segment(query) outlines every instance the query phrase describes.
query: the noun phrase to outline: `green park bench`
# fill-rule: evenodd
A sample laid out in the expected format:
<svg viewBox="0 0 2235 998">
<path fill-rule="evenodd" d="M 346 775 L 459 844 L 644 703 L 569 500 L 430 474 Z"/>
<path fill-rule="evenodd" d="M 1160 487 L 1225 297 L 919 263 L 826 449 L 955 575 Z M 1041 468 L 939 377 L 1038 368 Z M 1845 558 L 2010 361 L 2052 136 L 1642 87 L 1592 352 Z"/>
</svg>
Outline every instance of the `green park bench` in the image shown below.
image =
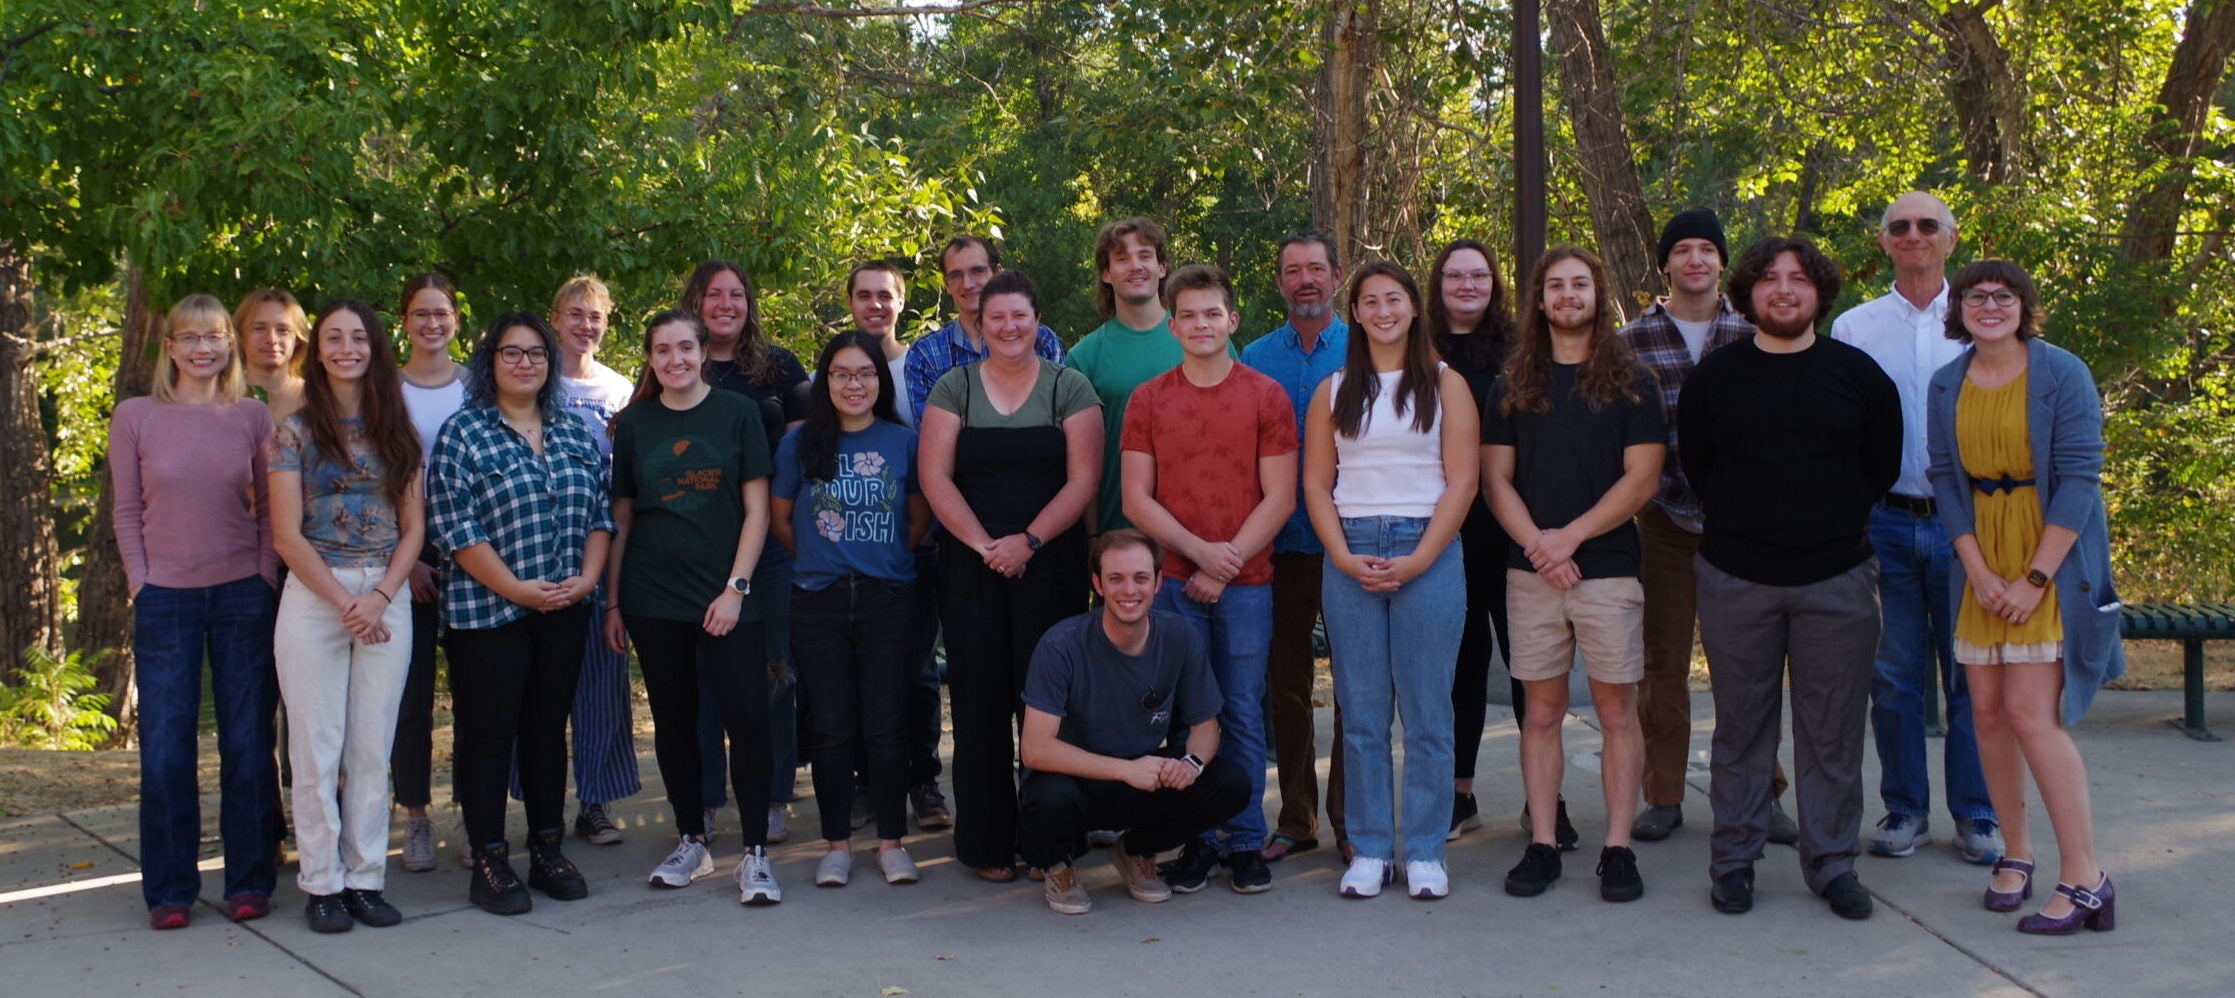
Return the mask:
<svg viewBox="0 0 2235 998">
<path fill-rule="evenodd" d="M 2205 741 L 2222 740 L 2205 726 L 2204 641 L 2218 639 L 2235 639 L 2235 604 L 2143 604 L 2126 606 L 2122 611 L 2121 634 L 2123 639 L 2178 640 L 2183 644 L 2185 716 L 2169 721 L 2192 738 Z"/>
</svg>

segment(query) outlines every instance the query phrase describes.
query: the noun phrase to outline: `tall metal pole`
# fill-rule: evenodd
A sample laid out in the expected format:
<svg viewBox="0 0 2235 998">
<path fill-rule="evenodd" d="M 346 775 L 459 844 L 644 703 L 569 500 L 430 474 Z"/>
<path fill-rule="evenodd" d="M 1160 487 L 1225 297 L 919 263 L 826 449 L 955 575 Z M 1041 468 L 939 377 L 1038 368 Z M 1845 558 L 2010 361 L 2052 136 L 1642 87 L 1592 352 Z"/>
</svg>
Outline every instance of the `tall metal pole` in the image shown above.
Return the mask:
<svg viewBox="0 0 2235 998">
<path fill-rule="evenodd" d="M 1525 281 L 1545 248 L 1547 224 L 1546 163 L 1543 116 L 1541 31 L 1538 0 L 1514 0 L 1512 50 L 1514 75 L 1515 171 L 1515 236 L 1516 250 L 1513 277 L 1517 284 Z"/>
</svg>

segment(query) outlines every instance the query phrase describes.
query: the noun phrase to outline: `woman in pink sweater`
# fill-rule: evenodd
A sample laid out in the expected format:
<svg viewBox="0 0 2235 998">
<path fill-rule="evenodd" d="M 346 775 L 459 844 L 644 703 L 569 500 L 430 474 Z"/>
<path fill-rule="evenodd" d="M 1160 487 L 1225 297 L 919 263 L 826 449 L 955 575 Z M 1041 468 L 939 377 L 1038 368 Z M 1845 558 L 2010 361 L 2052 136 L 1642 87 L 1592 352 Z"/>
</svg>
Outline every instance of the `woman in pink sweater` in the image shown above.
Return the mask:
<svg viewBox="0 0 2235 998">
<path fill-rule="evenodd" d="M 240 922 L 267 915 L 276 875 L 273 802 L 278 794 L 273 719 L 278 697 L 272 650 L 276 572 L 264 448 L 273 428 L 265 404 L 246 397 L 242 360 L 230 318 L 219 300 L 194 294 L 170 310 L 149 396 L 125 400 L 113 416 L 107 456 L 115 491 L 115 532 L 134 602 L 141 770 L 142 887 L 153 929 L 185 928 L 201 887 L 197 865 L 201 829 L 196 768 L 201 663 L 209 662 L 221 761 L 220 833 L 224 844 L 224 898 L 231 917 Z"/>
</svg>

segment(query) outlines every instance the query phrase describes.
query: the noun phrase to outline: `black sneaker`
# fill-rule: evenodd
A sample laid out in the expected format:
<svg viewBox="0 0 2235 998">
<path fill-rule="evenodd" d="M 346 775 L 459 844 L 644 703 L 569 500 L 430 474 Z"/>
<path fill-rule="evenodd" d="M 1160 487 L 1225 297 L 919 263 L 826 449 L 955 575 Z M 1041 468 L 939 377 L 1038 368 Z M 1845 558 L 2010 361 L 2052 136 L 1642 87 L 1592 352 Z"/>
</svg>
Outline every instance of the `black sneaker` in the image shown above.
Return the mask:
<svg viewBox="0 0 2235 998">
<path fill-rule="evenodd" d="M 612 820 L 602 803 L 582 802 L 573 827 L 576 834 L 593 844 L 603 846 L 619 844 L 623 839 L 623 832 Z"/>
<path fill-rule="evenodd" d="M 1231 879 L 1230 885 L 1235 893 L 1252 894 L 1268 891 L 1273 883 L 1268 866 L 1261 853 L 1255 850 L 1233 850 L 1226 859 Z"/>
<path fill-rule="evenodd" d="M 588 893 L 586 879 L 564 855 L 561 847 L 563 836 L 559 830 L 531 834 L 528 839 L 530 862 L 528 885 L 556 900 L 574 900 L 586 897 Z"/>
<path fill-rule="evenodd" d="M 1202 890 L 1211 874 L 1220 866 L 1220 858 L 1214 848 L 1205 840 L 1198 839 L 1188 842 L 1179 856 L 1158 866 L 1158 872 L 1175 893 L 1189 894 Z"/>
<path fill-rule="evenodd" d="M 1570 820 L 1563 795 L 1559 800 L 1556 814 L 1555 843 L 1560 852 L 1573 851 L 1579 849 L 1580 835 Z M 1533 826 L 1530 812 L 1526 804 L 1519 820 L 1520 827 L 1524 834 L 1533 834 Z"/>
<path fill-rule="evenodd" d="M 1711 891 L 1711 903 L 1716 910 L 1728 914 L 1742 914 L 1750 911 L 1753 903 L 1754 870 L 1750 865 L 1715 878 Z"/>
<path fill-rule="evenodd" d="M 1508 873 L 1503 887 L 1507 894 L 1518 897 L 1533 897 L 1543 894 L 1561 875 L 1561 861 L 1558 850 L 1553 846 L 1540 843 L 1530 843 L 1521 861 Z"/>
<path fill-rule="evenodd" d="M 909 798 L 918 826 L 926 831 L 952 827 L 953 819 L 945 798 L 941 792 L 936 781 L 926 781 L 911 788 Z"/>
<path fill-rule="evenodd" d="M 1445 841 L 1457 840 L 1463 832 L 1480 827 L 1479 809 L 1475 795 L 1471 793 L 1455 793 L 1451 820 Z"/>
<path fill-rule="evenodd" d="M 1601 880 L 1600 891 L 1602 899 L 1609 902 L 1631 902 L 1642 897 L 1644 886 L 1637 867 L 1635 854 L 1629 847 L 1609 847 L 1603 848 L 1596 871 Z"/>
<path fill-rule="evenodd" d="M 320 933 L 336 933 L 348 931 L 354 927 L 355 921 L 344 901 L 342 893 L 323 895 L 309 895 L 306 906 L 306 919 L 312 931 Z"/>
<path fill-rule="evenodd" d="M 400 923 L 403 919 L 401 913 L 383 898 L 381 891 L 375 890 L 345 889 L 341 895 L 345 909 L 357 921 L 373 927 L 389 927 Z"/>
<path fill-rule="evenodd" d="M 1867 919 L 1873 914 L 1874 904 L 1871 896 L 1860 884 L 1856 875 L 1851 871 L 1840 875 L 1826 885 L 1823 894 L 1832 912 L 1840 917 L 1852 920 Z"/>
<path fill-rule="evenodd" d="M 524 914 L 532 909 L 532 896 L 510 865 L 508 844 L 495 841 L 474 851 L 469 896 L 471 903 L 493 914 L 506 915 Z"/>
</svg>

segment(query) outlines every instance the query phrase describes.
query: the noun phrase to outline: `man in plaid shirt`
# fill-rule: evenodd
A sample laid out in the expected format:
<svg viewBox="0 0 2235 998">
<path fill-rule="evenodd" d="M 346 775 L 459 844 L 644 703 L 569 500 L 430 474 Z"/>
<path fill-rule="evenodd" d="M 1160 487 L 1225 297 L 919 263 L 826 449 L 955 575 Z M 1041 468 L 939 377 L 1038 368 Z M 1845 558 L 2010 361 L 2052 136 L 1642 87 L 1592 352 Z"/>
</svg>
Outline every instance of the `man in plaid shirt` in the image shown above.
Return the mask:
<svg viewBox="0 0 2235 998">
<path fill-rule="evenodd" d="M 1665 839 L 1680 825 L 1691 724 L 1687 684 L 1696 627 L 1696 582 L 1692 562 L 1698 550 L 1703 523 L 1700 502 L 1686 478 L 1678 456 L 1677 415 L 1682 385 L 1703 356 L 1729 343 L 1751 338 L 1756 330 L 1718 291 L 1728 256 L 1724 230 L 1713 211 L 1697 208 L 1678 213 L 1665 225 L 1658 243 L 1658 260 L 1671 292 L 1618 331 L 1660 382 L 1668 427 L 1668 451 L 1655 498 L 1636 517 L 1643 550 L 1640 578 L 1644 593 L 1645 674 L 1637 695 L 1645 745 L 1643 802 L 1631 835 L 1642 842 Z M 1796 842 L 1797 827 L 1773 798 L 1770 842 Z M 1773 775 L 1773 792 L 1781 798 L 1788 781 L 1780 763 Z"/>
<path fill-rule="evenodd" d="M 989 351 L 978 325 L 980 289 L 1002 268 L 998 247 L 984 237 L 966 234 L 952 237 L 941 250 L 940 259 L 945 291 L 955 300 L 957 319 L 910 344 L 906 376 L 912 424 L 919 427 L 932 390 L 946 372 L 986 358 Z M 1041 357 L 1061 365 L 1066 359 L 1058 334 L 1043 324 L 1037 330 L 1035 352 Z"/>
</svg>

